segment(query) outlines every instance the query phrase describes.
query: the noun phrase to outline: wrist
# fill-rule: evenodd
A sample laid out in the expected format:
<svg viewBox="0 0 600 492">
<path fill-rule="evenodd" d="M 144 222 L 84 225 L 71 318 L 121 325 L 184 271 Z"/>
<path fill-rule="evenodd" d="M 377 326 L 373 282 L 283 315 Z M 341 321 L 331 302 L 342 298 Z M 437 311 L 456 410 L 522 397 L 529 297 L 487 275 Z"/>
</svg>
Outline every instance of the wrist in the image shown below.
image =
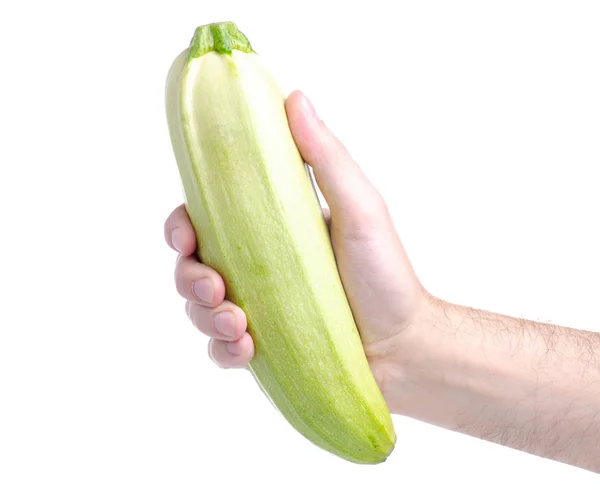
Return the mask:
<svg viewBox="0 0 600 492">
<path fill-rule="evenodd" d="M 429 295 L 415 322 L 398 339 L 390 357 L 383 390 L 391 412 L 407 416 L 443 427 L 455 429 L 463 427 L 462 418 L 475 413 L 485 414 L 485 406 L 491 403 L 499 408 L 514 397 L 513 383 L 517 381 L 527 391 L 532 390 L 514 353 L 515 348 L 519 345 L 521 354 L 526 351 L 529 337 L 524 329 L 516 337 L 515 328 L 499 315 L 449 303 Z"/>
<path fill-rule="evenodd" d="M 454 427 L 452 407 L 462 407 L 467 397 L 466 392 L 459 388 L 465 383 L 460 380 L 460 367 L 465 348 L 460 346 L 459 337 L 451 319 L 460 316 L 461 307 L 444 301 L 426 293 L 421 304 L 413 317 L 413 321 L 402 330 L 390 343 L 387 359 L 382 364 L 381 384 L 383 393 L 391 412 L 446 427 Z M 443 400 L 444 408 L 439 407 Z"/>
<path fill-rule="evenodd" d="M 443 315 L 446 303 L 424 291 L 409 321 L 402 324 L 394 336 L 373 346 L 366 347 L 368 356 L 371 361 L 372 367 L 390 411 L 396 414 L 415 417 L 413 408 L 418 400 L 418 393 L 429 379 L 436 379 L 436 354 L 439 342 L 439 320 Z"/>
</svg>

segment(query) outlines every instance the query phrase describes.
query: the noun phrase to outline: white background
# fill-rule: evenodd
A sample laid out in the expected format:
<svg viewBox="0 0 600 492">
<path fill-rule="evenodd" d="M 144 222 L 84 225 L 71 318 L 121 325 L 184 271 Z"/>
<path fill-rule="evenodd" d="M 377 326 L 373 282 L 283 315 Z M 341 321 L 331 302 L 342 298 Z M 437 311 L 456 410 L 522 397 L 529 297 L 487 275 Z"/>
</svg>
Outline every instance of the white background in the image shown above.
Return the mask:
<svg viewBox="0 0 600 492">
<path fill-rule="evenodd" d="M 175 255 L 162 241 L 162 222 L 182 198 L 164 115 L 164 81 L 172 59 L 186 47 L 197 24 L 233 19 L 276 73 L 286 92 L 299 87 L 311 97 L 324 120 L 342 138 L 387 199 L 406 248 L 426 288 L 447 300 L 506 313 L 599 331 L 600 260 L 598 170 L 600 163 L 600 9 L 597 1 L 482 1 L 352 2 L 170 1 L 6 2 L 0 8 L 0 211 L 2 215 L 0 272 L 0 490 L 8 491 L 387 490 L 527 491 L 599 490 L 597 475 L 395 416 L 399 444 L 387 463 L 373 467 L 353 465 L 325 453 L 303 439 L 277 414 L 245 371 L 219 371 L 206 357 L 206 339 L 190 326 L 172 282 Z"/>
</svg>

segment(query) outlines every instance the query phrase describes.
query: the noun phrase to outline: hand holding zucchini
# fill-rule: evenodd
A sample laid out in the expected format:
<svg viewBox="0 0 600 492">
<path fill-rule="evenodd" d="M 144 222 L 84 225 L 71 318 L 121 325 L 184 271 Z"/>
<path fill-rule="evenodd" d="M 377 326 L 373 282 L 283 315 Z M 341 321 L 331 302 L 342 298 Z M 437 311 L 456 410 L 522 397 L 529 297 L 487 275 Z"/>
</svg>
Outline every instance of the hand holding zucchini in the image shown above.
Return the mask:
<svg viewBox="0 0 600 492">
<path fill-rule="evenodd" d="M 167 117 L 172 144 L 183 184 L 187 210 L 198 237 L 198 252 L 203 262 L 217 270 L 224 278 L 228 298 L 244 310 L 248 319 L 248 330 L 254 341 L 255 354 L 249 368 L 265 394 L 297 430 L 317 445 L 345 459 L 359 463 L 378 463 L 386 460 L 393 449 L 396 439 L 389 411 L 371 372 L 338 272 L 326 225 L 303 162 L 290 132 L 284 107 L 285 97 L 244 36 L 231 22 L 201 26 L 197 29 L 190 45 L 175 61 L 168 75 L 166 94 Z"/>
</svg>

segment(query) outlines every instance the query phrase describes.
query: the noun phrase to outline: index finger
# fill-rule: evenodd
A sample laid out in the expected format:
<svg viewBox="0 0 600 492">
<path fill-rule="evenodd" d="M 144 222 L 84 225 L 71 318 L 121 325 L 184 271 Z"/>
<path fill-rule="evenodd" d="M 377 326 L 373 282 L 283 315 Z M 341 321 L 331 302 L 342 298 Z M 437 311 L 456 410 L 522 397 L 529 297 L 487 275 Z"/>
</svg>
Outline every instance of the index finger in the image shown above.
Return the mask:
<svg viewBox="0 0 600 492">
<path fill-rule="evenodd" d="M 192 255 L 196 250 L 197 245 L 195 232 L 186 210 L 184 203 L 175 209 L 169 216 L 165 222 L 164 227 L 164 234 L 165 240 L 169 246 L 183 255 L 188 256 Z"/>
</svg>

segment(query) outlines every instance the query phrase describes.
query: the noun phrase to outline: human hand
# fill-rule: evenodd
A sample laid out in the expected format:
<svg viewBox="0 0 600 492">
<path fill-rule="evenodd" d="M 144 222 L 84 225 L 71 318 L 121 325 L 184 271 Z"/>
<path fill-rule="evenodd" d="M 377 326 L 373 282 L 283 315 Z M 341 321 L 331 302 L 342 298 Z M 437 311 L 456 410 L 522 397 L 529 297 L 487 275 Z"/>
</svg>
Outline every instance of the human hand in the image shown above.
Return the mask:
<svg viewBox="0 0 600 492">
<path fill-rule="evenodd" d="M 293 92 L 287 100 L 286 107 L 290 127 L 296 143 L 304 159 L 313 169 L 317 183 L 331 209 L 325 211 L 340 275 L 359 330 L 365 351 L 375 377 L 392 412 L 394 408 L 394 385 L 386 385 L 397 365 L 395 361 L 401 344 L 402 334 L 417 323 L 428 297 L 414 273 L 397 234 L 383 198 L 372 185 L 345 148 L 318 117 L 308 99 L 301 92 Z M 170 215 L 165 224 L 165 238 L 168 244 L 180 253 L 175 272 L 177 291 L 187 300 L 186 311 L 192 322 L 200 331 L 210 337 L 209 354 L 220 367 L 245 367 L 253 356 L 253 342 L 247 331 L 247 321 L 242 309 L 225 299 L 226 294 L 223 280 L 215 270 L 195 260 L 196 238 L 184 206 L 180 206 Z"/>
<path fill-rule="evenodd" d="M 596 333 L 542 324 L 447 303 L 428 294 L 418 281 L 398 237 L 384 201 L 343 146 L 319 119 L 305 96 L 296 91 L 287 99 L 286 108 L 291 131 L 304 160 L 312 166 L 318 184 L 330 208 L 325 213 L 340 275 L 359 330 L 368 361 L 390 411 L 595 471 L 600 471 L 598 404 L 600 392 L 595 390 L 598 379 L 600 336 Z M 196 238 L 184 206 L 179 206 L 165 223 L 165 237 L 169 245 L 180 252 L 175 273 L 177 289 L 187 300 L 186 309 L 194 325 L 210 337 L 209 350 L 212 359 L 222 367 L 245 367 L 252 358 L 254 349 L 243 310 L 225 299 L 225 285 L 217 272 L 195 260 Z"/>
</svg>

